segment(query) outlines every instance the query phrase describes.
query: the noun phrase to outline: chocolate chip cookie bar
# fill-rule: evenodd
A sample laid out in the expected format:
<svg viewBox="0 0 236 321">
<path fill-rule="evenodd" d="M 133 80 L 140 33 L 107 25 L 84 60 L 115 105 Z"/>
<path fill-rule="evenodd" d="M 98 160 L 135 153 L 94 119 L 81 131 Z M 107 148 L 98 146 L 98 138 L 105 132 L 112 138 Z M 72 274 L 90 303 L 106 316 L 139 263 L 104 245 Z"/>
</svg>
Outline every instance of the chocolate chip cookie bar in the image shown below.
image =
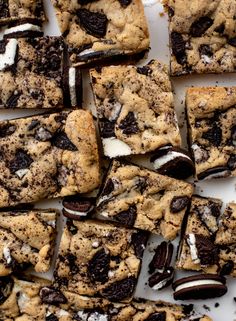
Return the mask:
<svg viewBox="0 0 236 321">
<path fill-rule="evenodd" d="M 60 29 L 69 47 L 70 58 L 73 65 L 81 65 L 91 63 L 100 60 L 119 58 L 123 56 L 128 56 L 138 54 L 148 50 L 150 42 L 148 28 L 144 12 L 143 4 L 141 0 L 112 0 L 112 3 L 105 0 L 92 1 L 94 0 L 81 0 L 72 2 L 69 0 L 52 0 L 54 5 Z"/>
<path fill-rule="evenodd" d="M 90 220 L 82 221 L 75 220 L 73 221 L 69 219 L 63 233 L 62 237 L 55 271 L 54 275 L 55 279 L 55 286 L 61 289 L 87 296 L 94 297 L 99 296 L 114 302 L 125 302 L 131 300 L 135 289 L 140 268 L 141 261 L 148 235 L 146 232 L 122 228 L 99 221 Z"/>
<path fill-rule="evenodd" d="M 149 231 L 153 233 L 161 235 L 165 238 L 170 240 L 175 238 L 180 230 L 183 218 L 190 201 L 193 191 L 192 185 L 186 182 L 177 180 L 166 176 L 161 175 L 153 171 L 131 164 L 114 160 L 109 171 L 97 202 L 97 207 L 98 213 L 104 217 L 108 218 L 128 227 L 134 227 Z"/>
<path fill-rule="evenodd" d="M 236 176 L 236 87 L 208 87 L 204 88 L 191 88 L 187 90 L 186 97 L 186 104 L 189 128 L 189 139 L 194 159 L 195 159 L 196 175 L 198 179 L 205 179 L 227 177 L 232 176 Z"/>
<path fill-rule="evenodd" d="M 99 169 L 98 154 L 95 129 L 92 116 L 88 111 L 80 110 L 76 110 L 71 112 L 64 112 L 47 115 L 47 114 L 24 118 L 0 122 L 0 148 L 1 152 L 0 163 L 0 192 L 1 196 L 0 207 L 4 207 L 13 206 L 22 203 L 30 203 L 46 198 L 61 197 L 78 193 L 85 193 L 91 191 L 99 185 Z"/>
<path fill-rule="evenodd" d="M 236 33 L 235 31 L 236 23 L 235 14 L 236 16 L 235 0 L 211 0 L 198 2 L 198 0 L 187 1 L 179 0 L 163 0 L 169 15 L 169 27 L 171 55 L 171 75 L 176 76 L 192 73 L 211 73 L 236 72 Z"/>
<path fill-rule="evenodd" d="M 0 276 L 4 276 L 30 266 L 33 266 L 36 272 L 45 272 L 49 270 L 51 261 L 56 234 L 56 224 L 57 212 L 54 210 L 32 210 L 30 211 L 18 211 L 0 212 Z"/>
<path fill-rule="evenodd" d="M 94 69 L 90 71 L 92 85 L 97 111 L 104 152 L 105 156 L 112 157 L 122 156 L 136 154 L 143 154 L 157 149 L 168 144 L 175 146 L 179 146 L 181 142 L 177 119 L 173 105 L 173 95 L 167 67 L 156 60 L 152 60 L 145 67 L 125 66 L 113 66 Z"/>
<path fill-rule="evenodd" d="M 0 108 L 48 108 L 79 107 L 82 103 L 82 85 L 81 74 L 79 70 L 72 67 L 70 68 L 66 62 L 66 55 L 64 43 L 61 37 L 42 37 L 38 38 L 21 38 L 17 39 L 13 38 L 1 40 L 0 43 Z"/>
<path fill-rule="evenodd" d="M 183 229 L 183 232 L 180 244 L 176 267 L 180 269 L 200 271 L 207 273 L 236 276 L 236 267 L 235 260 L 236 256 L 234 231 L 235 233 L 235 204 L 230 204 L 222 218 L 221 216 L 221 210 L 222 202 L 217 199 L 194 196 L 192 202 L 187 221 Z"/>
</svg>

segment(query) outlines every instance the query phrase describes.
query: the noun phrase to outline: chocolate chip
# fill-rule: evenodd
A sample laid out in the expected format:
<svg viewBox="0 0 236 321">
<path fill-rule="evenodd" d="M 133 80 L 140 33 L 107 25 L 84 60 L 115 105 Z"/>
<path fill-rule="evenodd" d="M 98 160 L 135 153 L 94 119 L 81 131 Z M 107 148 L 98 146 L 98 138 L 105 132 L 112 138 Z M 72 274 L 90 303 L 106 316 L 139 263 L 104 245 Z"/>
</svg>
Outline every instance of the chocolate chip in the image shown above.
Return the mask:
<svg viewBox="0 0 236 321">
<path fill-rule="evenodd" d="M 149 264 L 149 273 L 153 273 L 156 269 L 161 270 L 169 266 L 170 266 L 171 260 L 172 260 L 173 250 L 174 249 L 172 243 L 163 241 L 160 245 L 159 244 L 155 250 L 155 253 L 150 263 Z"/>
<path fill-rule="evenodd" d="M 181 211 L 186 207 L 188 206 L 190 202 L 190 198 L 187 196 L 178 196 L 173 198 L 170 205 L 170 209 L 172 213 L 177 213 Z"/>
<path fill-rule="evenodd" d="M 209 237 L 204 236 L 200 234 L 195 234 L 196 246 L 198 254 L 198 257 L 201 263 L 201 265 L 205 265 L 207 266 L 217 264 L 219 259 L 218 256 L 218 248 L 214 244 Z"/>
<path fill-rule="evenodd" d="M 126 7 L 131 4 L 132 0 L 119 0 L 120 3 L 122 7 Z"/>
<path fill-rule="evenodd" d="M 210 27 L 213 23 L 213 20 L 210 18 L 206 16 L 205 16 L 203 17 L 202 17 L 193 23 L 190 28 L 190 34 L 194 37 L 199 37 L 203 35 Z"/>
<path fill-rule="evenodd" d="M 9 5 L 8 0 L 0 0 L 0 18 L 5 18 L 9 17 Z"/>
<path fill-rule="evenodd" d="M 29 168 L 30 164 L 34 161 L 33 160 L 24 150 L 20 149 L 18 149 L 15 154 L 14 158 L 13 159 L 9 161 L 8 167 L 9 167 L 11 173 L 13 174 L 17 171 L 21 169 L 25 169 Z"/>
<path fill-rule="evenodd" d="M 236 169 L 236 155 L 230 155 L 230 157 L 227 164 L 228 168 L 232 171 Z"/>
<path fill-rule="evenodd" d="M 228 42 L 231 46 L 236 47 L 236 37 L 232 38 L 231 37 L 228 41 Z"/>
<path fill-rule="evenodd" d="M 234 268 L 234 262 L 231 260 L 229 260 L 222 268 L 220 272 L 220 275 L 224 276 L 226 275 L 230 275 Z"/>
<path fill-rule="evenodd" d="M 155 290 L 160 290 L 164 288 L 170 286 L 168 285 L 172 284 L 174 277 L 174 269 L 171 267 L 165 268 L 163 272 L 158 272 L 154 273 L 150 278 L 149 276 L 148 282 L 149 286 Z"/>
<path fill-rule="evenodd" d="M 0 277 L 0 304 L 3 304 L 5 302 L 12 292 L 13 287 L 14 283 L 13 279 L 11 277 L 7 276 L 3 277 Z"/>
<path fill-rule="evenodd" d="M 210 46 L 206 44 L 202 44 L 201 46 L 200 44 L 199 51 L 200 55 L 206 55 L 204 56 L 212 57 L 213 56 L 213 52 Z"/>
<path fill-rule="evenodd" d="M 8 99 L 7 99 L 6 103 L 6 107 L 11 108 L 13 108 L 17 106 L 17 103 L 19 98 L 21 94 L 21 92 L 19 91 L 15 91 L 15 93 L 14 91 Z"/>
<path fill-rule="evenodd" d="M 36 128 L 40 123 L 40 121 L 36 119 L 37 120 L 31 120 L 33 121 L 29 124 L 28 129 L 30 131 Z"/>
<path fill-rule="evenodd" d="M 207 131 L 203 133 L 202 137 L 207 140 L 214 146 L 218 147 L 221 143 L 222 139 L 222 130 L 215 122 L 212 127 Z"/>
<path fill-rule="evenodd" d="M 56 315 L 52 314 L 49 315 L 45 317 L 47 318 L 44 320 L 49 321 L 58 321 L 59 320 Z"/>
<path fill-rule="evenodd" d="M 77 261 L 77 257 L 71 253 L 70 253 L 66 255 L 65 258 L 70 269 L 70 273 L 73 275 L 78 273 L 79 270 L 76 262 Z"/>
<path fill-rule="evenodd" d="M 149 233 L 144 231 L 137 231 L 132 234 L 131 242 L 134 248 L 135 254 L 139 259 L 142 259 L 144 250 L 145 250 L 146 245 L 149 235 Z"/>
<path fill-rule="evenodd" d="M 166 312 L 156 312 L 152 314 L 146 319 L 143 321 L 166 321 Z"/>
<path fill-rule="evenodd" d="M 115 137 L 115 122 L 113 121 L 104 120 L 100 120 L 101 134 L 102 137 L 105 138 Z"/>
<path fill-rule="evenodd" d="M 116 220 L 116 221 L 127 227 L 133 227 L 137 216 L 137 210 L 136 205 L 131 205 L 128 209 L 128 210 L 120 212 L 120 213 L 112 217 Z"/>
<path fill-rule="evenodd" d="M 61 131 L 55 134 L 52 139 L 52 145 L 55 146 L 60 149 L 72 151 L 76 151 L 78 150 L 76 146 L 72 143 L 68 137 L 65 132 Z"/>
<path fill-rule="evenodd" d="M 110 266 L 110 255 L 107 253 L 106 253 L 104 249 L 100 249 L 102 250 L 97 251 L 91 260 L 89 261 L 88 266 L 88 274 L 91 280 L 96 282 L 100 282 L 103 284 L 107 282 L 108 278 L 108 274 Z"/>
<path fill-rule="evenodd" d="M 107 28 L 108 20 L 105 14 L 96 12 L 92 12 L 86 9 L 79 9 L 77 12 L 77 17 L 78 15 L 80 25 L 84 28 L 87 33 L 95 37 L 100 38 L 105 37 L 107 30 Z"/>
<path fill-rule="evenodd" d="M 57 289 L 53 287 L 48 287 L 44 286 L 46 287 L 42 287 L 39 294 L 41 299 L 42 303 L 55 305 L 59 304 L 63 304 L 67 302 L 67 300 L 63 293 Z"/>
<path fill-rule="evenodd" d="M 112 283 L 102 291 L 102 296 L 112 301 L 118 302 L 128 298 L 132 295 L 135 289 L 136 282 L 136 278 L 132 276 L 125 279 Z"/>
<path fill-rule="evenodd" d="M 222 24 L 217 27 L 216 27 L 214 31 L 219 33 L 222 34 L 223 34 L 225 29 L 225 25 L 223 22 Z"/>
<path fill-rule="evenodd" d="M 120 123 L 119 128 L 122 129 L 124 134 L 127 135 L 135 134 L 139 131 L 138 124 L 136 120 L 135 116 L 133 112 L 129 112 L 126 116 Z"/>
<path fill-rule="evenodd" d="M 1 124 L 0 127 L 0 138 L 4 138 L 4 137 L 12 135 L 16 130 L 16 126 L 12 124 L 8 123 L 6 124 Z"/>
<path fill-rule="evenodd" d="M 99 0 L 78 0 L 78 3 L 82 5 L 87 5 L 85 4 L 91 3 Z"/>
<path fill-rule="evenodd" d="M 182 65 L 186 63 L 187 62 L 186 49 L 186 43 L 183 38 L 183 37 L 180 33 L 176 32 L 172 32 L 170 36 L 170 39 L 173 53 L 176 58 L 177 62 Z"/>
</svg>

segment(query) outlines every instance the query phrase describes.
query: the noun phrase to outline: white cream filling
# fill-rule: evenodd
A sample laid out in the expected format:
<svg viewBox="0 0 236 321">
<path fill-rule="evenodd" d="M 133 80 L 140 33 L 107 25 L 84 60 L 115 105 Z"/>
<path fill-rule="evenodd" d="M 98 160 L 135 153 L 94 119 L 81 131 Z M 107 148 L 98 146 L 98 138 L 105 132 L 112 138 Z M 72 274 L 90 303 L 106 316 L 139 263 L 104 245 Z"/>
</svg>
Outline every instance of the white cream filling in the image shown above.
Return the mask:
<svg viewBox="0 0 236 321">
<path fill-rule="evenodd" d="M 21 313 L 23 311 L 27 303 L 28 303 L 30 299 L 25 293 L 21 293 L 20 291 L 17 302 Z"/>
<path fill-rule="evenodd" d="M 12 260 L 11 253 L 10 254 L 10 249 L 8 247 L 4 247 L 3 250 L 3 254 L 7 264 L 10 264 Z"/>
<path fill-rule="evenodd" d="M 0 70 L 4 70 L 7 67 L 13 65 L 15 61 L 15 57 L 18 43 L 16 39 L 10 39 L 6 45 L 5 52 L 1 54 L 0 55 Z"/>
<path fill-rule="evenodd" d="M 76 69 L 74 67 L 70 67 L 72 68 L 69 68 L 69 88 L 71 104 L 74 108 L 77 104 L 76 91 Z"/>
<path fill-rule="evenodd" d="M 161 156 L 161 157 L 156 159 L 154 162 L 154 168 L 157 169 L 158 169 L 167 163 L 173 160 L 178 157 L 188 158 L 186 159 L 191 160 L 188 156 L 182 153 L 173 151 L 171 151 L 165 155 Z"/>
<path fill-rule="evenodd" d="M 62 309 L 61 309 L 57 312 L 57 316 L 59 317 L 66 316 L 70 316 L 70 314 L 66 311 Z"/>
<path fill-rule="evenodd" d="M 110 137 L 112 138 L 105 138 L 101 141 L 103 141 L 103 147 L 105 156 L 110 156 L 108 157 L 114 158 L 120 156 L 124 156 L 129 155 L 133 152 L 132 151 L 129 145 L 122 141 L 114 137 Z"/>
<path fill-rule="evenodd" d="M 91 212 L 92 209 L 88 209 L 90 210 L 86 212 L 77 211 L 68 209 L 64 207 L 65 211 L 69 213 L 70 214 L 74 215 L 85 216 L 90 212 Z"/>
<path fill-rule="evenodd" d="M 21 179 L 28 173 L 29 169 L 21 169 L 17 171 L 14 173 Z"/>
<path fill-rule="evenodd" d="M 170 279 L 170 278 L 163 280 L 159 282 L 151 288 L 154 290 L 159 290 L 163 288 L 167 283 Z"/>
<path fill-rule="evenodd" d="M 86 49 L 84 50 L 78 54 L 79 57 L 82 56 L 96 52 L 92 49 Z"/>
<path fill-rule="evenodd" d="M 12 33 L 28 31 L 39 31 L 39 32 L 41 31 L 41 27 L 37 25 L 29 24 L 31 23 L 28 23 L 24 24 L 13 27 L 10 28 L 5 30 L 4 35 L 7 35 Z"/>
<path fill-rule="evenodd" d="M 200 263 L 200 261 L 198 257 L 198 253 L 196 245 L 196 239 L 194 234 L 192 233 L 190 234 L 189 234 L 187 238 L 187 242 L 190 248 L 191 257 L 193 262 L 196 264 Z"/>
<path fill-rule="evenodd" d="M 96 312 L 94 313 L 92 313 L 89 317 L 87 321 L 108 321 L 108 316 L 106 315 L 102 315 Z"/>
<path fill-rule="evenodd" d="M 204 279 L 206 280 L 201 280 L 191 281 L 187 282 L 176 287 L 175 292 L 180 291 L 180 290 L 192 287 L 204 285 L 222 285 L 222 282 L 208 279 Z"/>
</svg>

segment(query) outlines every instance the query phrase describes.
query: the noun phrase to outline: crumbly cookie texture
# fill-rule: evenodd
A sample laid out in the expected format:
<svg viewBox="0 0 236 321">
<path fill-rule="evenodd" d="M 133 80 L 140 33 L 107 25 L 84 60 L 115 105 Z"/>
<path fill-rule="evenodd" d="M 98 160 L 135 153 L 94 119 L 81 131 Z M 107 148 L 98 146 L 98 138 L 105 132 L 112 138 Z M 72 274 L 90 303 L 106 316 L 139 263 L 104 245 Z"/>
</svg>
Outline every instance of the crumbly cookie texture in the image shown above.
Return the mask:
<svg viewBox="0 0 236 321">
<path fill-rule="evenodd" d="M 206 179 L 232 176 L 236 176 L 236 101 L 236 87 L 215 87 L 197 88 L 198 87 L 188 89 L 186 95 L 186 104 L 189 128 L 189 139 L 194 159 L 195 159 L 196 175 L 198 179 Z"/>
<path fill-rule="evenodd" d="M 48 114 L 0 122 L 0 147 L 1 151 L 0 168 L 0 190 L 1 196 L 0 207 L 12 206 L 22 203 L 29 203 L 37 201 L 41 199 L 71 195 L 77 193 L 84 193 L 91 191 L 99 185 L 99 167 L 98 154 L 95 129 L 92 116 L 88 111 L 80 110 L 76 110 L 71 112 L 64 112 L 47 115 Z"/>
<path fill-rule="evenodd" d="M 163 0 L 169 14 L 169 26 L 171 54 L 171 73 L 175 76 L 191 73 L 212 73 L 235 72 L 236 68 L 236 11 L 235 0 L 210 0 L 206 1 L 202 0 Z"/>
<path fill-rule="evenodd" d="M 168 177 L 138 166 L 114 160 L 112 164 L 111 168 L 108 174 L 97 203 L 97 207 L 99 214 L 109 219 L 114 220 L 127 227 L 134 227 L 149 231 L 153 233 L 162 235 L 163 237 L 171 240 L 175 238 L 180 230 L 183 218 L 190 201 L 193 191 L 193 187 L 191 184 Z"/>
<path fill-rule="evenodd" d="M 79 69 L 70 68 L 66 64 L 64 43 L 61 37 L 41 37 L 39 38 L 33 38 L 5 39 L 0 41 L 0 107 L 5 108 L 59 108 L 75 106 L 80 106 L 82 98 L 82 83 Z"/>
<path fill-rule="evenodd" d="M 43 1 L 41 0 L 25 0 L 21 1 L 15 0 L 3 0 L 0 4 L 0 25 L 5 25 L 13 21 L 19 21 L 17 22 L 26 21 L 30 22 L 32 21 L 36 21 L 39 23 L 45 20 L 45 16 L 43 6 Z"/>
<path fill-rule="evenodd" d="M 234 236 L 235 228 L 235 218 L 236 208 L 235 204 L 230 204 L 223 215 L 221 217 L 221 210 L 222 202 L 217 199 L 194 196 L 192 199 L 191 207 L 180 244 L 176 265 L 178 269 L 201 271 L 208 273 L 236 276 L 236 260 L 235 244 L 236 244 Z"/>
<path fill-rule="evenodd" d="M 89 1 L 53 0 L 60 29 L 69 47 L 71 63 L 75 65 L 80 65 L 108 58 L 115 58 L 118 56 L 134 55 L 147 50 L 150 44 L 148 28 L 144 12 L 143 4 L 141 0 L 113 0 L 109 1 L 105 0 Z"/>
<path fill-rule="evenodd" d="M 46 272 L 49 270 L 53 251 L 56 234 L 56 224 L 57 212 L 54 210 L 34 210 L 30 211 L 20 211 L 0 212 L 0 276 L 5 276 L 13 272 L 15 272 L 29 266 L 33 266 L 36 272 Z"/>
<path fill-rule="evenodd" d="M 61 240 L 58 258 L 54 275 L 55 279 L 55 285 L 61 289 L 77 293 L 81 295 L 94 296 L 100 296 L 115 302 L 125 302 L 131 300 L 135 289 L 139 273 L 141 260 L 147 239 L 147 233 L 141 231 L 122 228 L 99 221 L 90 220 L 82 221 L 68 220 Z"/>
<path fill-rule="evenodd" d="M 173 105 L 173 95 L 167 67 L 156 60 L 152 60 L 145 67 L 125 66 L 113 66 L 94 69 L 90 71 L 91 79 L 95 100 L 105 156 L 111 157 L 122 156 L 134 154 L 144 154 L 151 151 L 168 144 L 175 146 L 180 146 L 181 142 L 177 119 Z"/>
</svg>

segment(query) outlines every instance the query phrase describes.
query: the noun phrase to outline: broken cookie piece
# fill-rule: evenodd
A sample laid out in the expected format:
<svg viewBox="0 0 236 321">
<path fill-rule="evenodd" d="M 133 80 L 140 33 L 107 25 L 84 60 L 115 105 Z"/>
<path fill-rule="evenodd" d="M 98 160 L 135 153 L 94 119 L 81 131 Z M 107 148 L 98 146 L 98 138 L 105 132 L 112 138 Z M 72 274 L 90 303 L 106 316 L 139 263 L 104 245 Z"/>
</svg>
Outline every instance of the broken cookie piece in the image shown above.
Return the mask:
<svg viewBox="0 0 236 321">
<path fill-rule="evenodd" d="M 113 220 L 126 227 L 135 227 L 140 229 L 147 230 L 153 233 L 161 235 L 165 238 L 172 240 L 177 236 L 180 230 L 184 215 L 189 205 L 193 191 L 193 187 L 191 184 L 161 175 L 153 171 L 132 164 L 114 160 L 109 171 L 97 202 L 97 207 L 98 213 L 108 219 Z"/>
<path fill-rule="evenodd" d="M 104 155 L 110 158 L 135 154 L 144 154 L 155 150 L 166 145 L 180 146 L 181 140 L 177 119 L 173 104 L 173 96 L 171 84 L 166 66 L 156 60 L 152 60 L 147 65 L 142 67 L 128 66 L 113 66 L 90 70 L 91 81 L 97 110 L 98 118 L 104 153 Z"/>
<path fill-rule="evenodd" d="M 236 176 L 236 101 L 236 87 L 208 87 L 204 88 L 191 88 L 187 90 L 186 97 L 186 105 L 189 129 L 189 139 L 191 146 L 193 156 L 195 161 L 196 175 L 199 180 L 204 179 L 221 178 L 233 176 Z"/>
</svg>

